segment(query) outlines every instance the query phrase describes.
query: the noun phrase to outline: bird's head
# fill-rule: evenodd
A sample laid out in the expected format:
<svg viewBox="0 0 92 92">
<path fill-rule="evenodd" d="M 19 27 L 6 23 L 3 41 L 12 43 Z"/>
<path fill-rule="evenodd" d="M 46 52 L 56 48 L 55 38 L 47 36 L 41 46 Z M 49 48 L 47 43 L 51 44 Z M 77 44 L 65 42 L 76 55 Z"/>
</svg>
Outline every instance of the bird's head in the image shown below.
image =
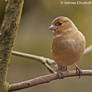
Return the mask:
<svg viewBox="0 0 92 92">
<path fill-rule="evenodd" d="M 61 17 L 58 17 L 54 19 L 49 27 L 49 31 L 50 29 L 53 33 L 54 34 L 59 34 L 64 32 L 68 30 L 67 29 L 73 26 L 73 25 L 72 21 L 68 18 L 63 16 L 59 16 Z"/>
</svg>

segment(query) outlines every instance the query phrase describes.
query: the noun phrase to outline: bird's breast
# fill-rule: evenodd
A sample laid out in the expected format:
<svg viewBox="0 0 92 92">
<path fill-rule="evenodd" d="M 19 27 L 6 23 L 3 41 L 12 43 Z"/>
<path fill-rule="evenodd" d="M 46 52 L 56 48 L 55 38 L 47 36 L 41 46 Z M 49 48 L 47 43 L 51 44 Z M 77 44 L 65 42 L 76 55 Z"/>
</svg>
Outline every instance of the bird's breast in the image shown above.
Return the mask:
<svg viewBox="0 0 92 92">
<path fill-rule="evenodd" d="M 63 37 L 57 37 L 57 38 L 53 40 L 52 49 L 52 51 L 53 57 L 57 64 L 67 66 L 65 65 L 70 65 L 74 63 L 80 59 L 80 58 L 83 54 L 85 47 L 85 40 L 82 34 L 79 32 L 78 34 L 77 32 L 75 36 L 75 34 L 70 37 L 69 36 Z M 77 35 L 79 36 L 76 36 Z"/>
</svg>

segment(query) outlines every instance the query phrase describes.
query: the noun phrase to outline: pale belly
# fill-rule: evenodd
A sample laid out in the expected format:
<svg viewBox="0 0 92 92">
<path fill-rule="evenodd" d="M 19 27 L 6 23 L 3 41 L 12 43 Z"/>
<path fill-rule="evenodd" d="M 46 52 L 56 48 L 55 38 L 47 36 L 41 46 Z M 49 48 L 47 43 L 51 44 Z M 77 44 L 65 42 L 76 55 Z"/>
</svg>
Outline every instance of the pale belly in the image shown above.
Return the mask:
<svg viewBox="0 0 92 92">
<path fill-rule="evenodd" d="M 70 52 L 64 51 L 66 52 L 63 52 L 59 54 L 55 55 L 54 53 L 54 57 L 53 57 L 55 61 L 58 65 L 65 66 L 71 65 L 78 61 L 82 55 L 81 53 Z M 65 53 L 65 54 L 64 55 L 64 53 Z"/>
<path fill-rule="evenodd" d="M 85 44 L 84 46 L 85 42 L 84 40 L 79 40 L 73 39 L 75 40 L 69 40 L 61 41 L 63 40 L 59 41 L 61 40 L 55 40 L 53 41 L 52 50 L 53 58 L 58 65 L 65 66 L 71 65 L 78 61 L 82 56 L 85 48 Z"/>
</svg>

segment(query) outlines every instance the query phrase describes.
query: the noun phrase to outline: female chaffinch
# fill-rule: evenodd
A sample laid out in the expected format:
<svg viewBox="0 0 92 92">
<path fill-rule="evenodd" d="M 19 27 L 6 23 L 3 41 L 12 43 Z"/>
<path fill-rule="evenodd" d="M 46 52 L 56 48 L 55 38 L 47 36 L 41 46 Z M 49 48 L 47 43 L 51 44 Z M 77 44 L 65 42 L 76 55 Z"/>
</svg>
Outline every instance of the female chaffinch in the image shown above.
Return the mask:
<svg viewBox="0 0 92 92">
<path fill-rule="evenodd" d="M 75 63 L 80 60 L 80 59 L 83 55 L 85 48 L 86 43 L 84 35 L 80 32 L 74 24 L 68 17 L 67 17 L 62 16 L 58 17 L 54 19 L 49 27 L 49 30 L 52 30 L 53 34 L 52 52 L 53 58 L 57 64 L 58 65 L 57 74 L 60 78 L 63 78 L 63 71 L 66 71 L 67 70 L 67 66 L 74 64 L 75 64 L 76 70 L 77 73 L 78 71 L 79 75 L 82 71 L 81 70 Z"/>
</svg>

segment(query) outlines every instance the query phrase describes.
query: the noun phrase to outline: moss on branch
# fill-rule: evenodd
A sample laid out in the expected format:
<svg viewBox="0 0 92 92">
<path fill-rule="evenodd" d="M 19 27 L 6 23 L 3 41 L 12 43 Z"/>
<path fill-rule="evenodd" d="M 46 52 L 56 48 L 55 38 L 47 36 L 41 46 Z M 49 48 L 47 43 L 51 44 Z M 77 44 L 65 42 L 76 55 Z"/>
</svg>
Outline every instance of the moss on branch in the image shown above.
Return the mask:
<svg viewBox="0 0 92 92">
<path fill-rule="evenodd" d="M 6 78 L 7 74 L 8 64 L 10 60 L 11 52 L 14 42 L 16 36 L 16 32 L 18 28 L 21 16 L 21 14 L 23 6 L 24 0 L 8 0 L 6 7 L 6 8 L 3 21 L 2 23 L 0 33 L 1 31 L 0 42 L 0 92 L 8 92 L 8 86 L 7 88 Z"/>
<path fill-rule="evenodd" d="M 0 27 L 2 22 L 4 16 L 6 3 L 5 0 L 0 0 Z"/>
</svg>

